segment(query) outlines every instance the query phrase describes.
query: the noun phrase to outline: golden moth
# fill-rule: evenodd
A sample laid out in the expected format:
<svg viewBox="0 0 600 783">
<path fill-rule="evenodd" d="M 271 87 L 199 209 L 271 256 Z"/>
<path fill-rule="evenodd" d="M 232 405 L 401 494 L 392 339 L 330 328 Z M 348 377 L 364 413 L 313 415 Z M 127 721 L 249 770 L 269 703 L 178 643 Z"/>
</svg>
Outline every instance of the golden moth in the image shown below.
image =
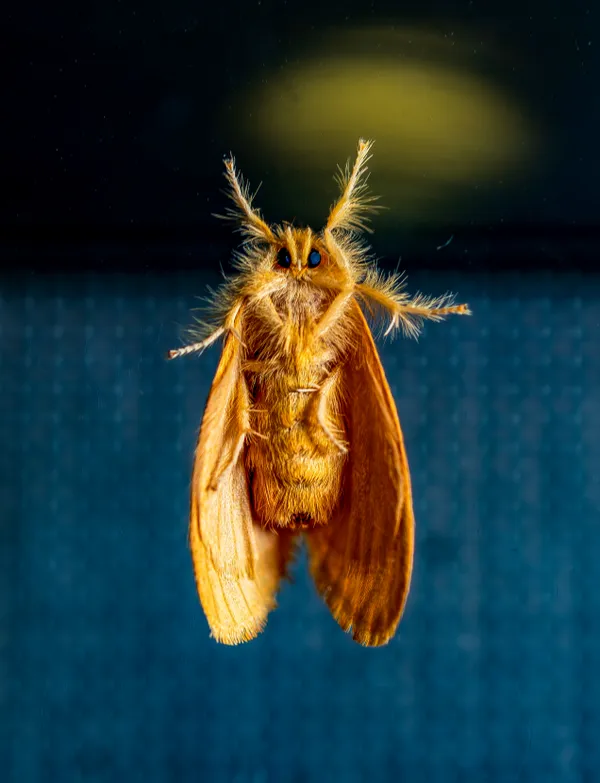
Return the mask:
<svg viewBox="0 0 600 783">
<path fill-rule="evenodd" d="M 265 223 L 231 157 L 224 162 L 232 205 L 227 215 L 237 221 L 245 239 L 235 260 L 237 272 L 213 297 L 209 322 L 202 323 L 195 343 L 168 353 L 170 358 L 201 351 L 223 336 L 223 349 L 204 412 L 193 468 L 189 536 L 197 589 L 214 639 L 231 645 L 253 639 L 264 627 L 299 540 L 306 540 L 312 578 L 336 621 L 363 646 L 382 646 L 393 636 L 404 609 L 410 585 L 414 543 L 414 522 L 409 469 L 396 407 L 363 309 L 390 315 L 386 334 L 401 328 L 406 335 L 417 336 L 423 319 L 440 320 L 450 314 L 470 314 L 467 305 L 453 305 L 453 297 L 409 297 L 399 275 L 383 277 L 376 269 L 360 236 L 375 200 L 367 192 L 367 168 L 372 142 L 360 140 L 355 162 L 338 173 L 341 193 L 320 233 L 288 224 L 273 227 Z"/>
</svg>

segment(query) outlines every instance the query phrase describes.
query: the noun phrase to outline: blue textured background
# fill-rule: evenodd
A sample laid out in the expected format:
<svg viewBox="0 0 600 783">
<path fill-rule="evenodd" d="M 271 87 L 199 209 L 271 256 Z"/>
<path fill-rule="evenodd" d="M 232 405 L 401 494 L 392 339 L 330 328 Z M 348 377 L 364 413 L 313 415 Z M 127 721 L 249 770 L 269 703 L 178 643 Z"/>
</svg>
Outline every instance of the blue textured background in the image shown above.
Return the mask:
<svg viewBox="0 0 600 783">
<path fill-rule="evenodd" d="M 600 778 L 600 590 L 597 583 L 600 564 L 600 279 L 571 276 L 411 275 L 409 285 L 436 294 L 450 288 L 471 304 L 475 317 L 428 326 L 419 343 L 400 341 L 379 343 L 405 432 L 413 479 L 417 522 L 416 571 L 406 615 L 396 638 L 383 650 L 362 650 L 337 628 L 307 579 L 304 559 L 296 567 L 296 583 L 285 587 L 265 633 L 251 644 L 229 649 L 212 641 L 196 596 L 186 538 L 189 478 L 193 447 L 218 350 L 169 364 L 166 360 L 208 279 L 199 275 L 98 275 L 5 277 L 0 296 L 0 746 L 0 780 L 15 783 L 39 781 L 329 781 L 592 781 Z"/>
</svg>

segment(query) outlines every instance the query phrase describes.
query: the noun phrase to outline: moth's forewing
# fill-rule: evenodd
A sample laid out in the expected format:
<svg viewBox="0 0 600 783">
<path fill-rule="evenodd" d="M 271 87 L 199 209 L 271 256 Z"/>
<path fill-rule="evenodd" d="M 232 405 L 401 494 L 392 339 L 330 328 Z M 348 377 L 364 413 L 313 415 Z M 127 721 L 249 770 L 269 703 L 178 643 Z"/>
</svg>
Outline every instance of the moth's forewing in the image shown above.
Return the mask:
<svg viewBox="0 0 600 783">
<path fill-rule="evenodd" d="M 350 308 L 349 327 L 354 331 L 353 350 L 344 365 L 344 397 L 343 408 L 348 430 L 349 451 L 340 503 L 329 525 L 307 534 L 311 571 L 317 587 L 340 626 L 347 631 L 351 629 L 355 641 L 367 646 L 383 645 L 393 636 L 404 609 L 410 587 L 414 545 L 414 520 L 409 469 L 396 407 L 368 325 L 358 305 L 355 301 Z"/>
<path fill-rule="evenodd" d="M 213 636 L 220 642 L 234 644 L 252 639 L 263 629 L 269 612 L 275 605 L 275 596 L 285 564 L 277 535 L 263 530 L 253 523 L 248 484 L 242 449 L 249 419 L 249 396 L 241 369 L 241 348 L 239 338 L 230 333 L 226 340 L 206 406 L 196 451 L 191 490 L 191 505 L 189 537 L 198 592 Z M 242 316 L 241 312 L 235 329 L 241 334 Z"/>
</svg>

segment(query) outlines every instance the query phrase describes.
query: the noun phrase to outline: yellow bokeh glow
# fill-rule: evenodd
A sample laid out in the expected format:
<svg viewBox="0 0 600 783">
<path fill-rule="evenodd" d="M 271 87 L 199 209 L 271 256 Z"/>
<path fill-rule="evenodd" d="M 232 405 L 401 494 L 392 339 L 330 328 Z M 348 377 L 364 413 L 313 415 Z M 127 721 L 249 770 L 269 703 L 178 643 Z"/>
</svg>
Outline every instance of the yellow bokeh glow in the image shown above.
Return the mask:
<svg viewBox="0 0 600 783">
<path fill-rule="evenodd" d="M 304 196 L 314 190 L 306 179 L 321 176 L 353 154 L 358 137 L 375 138 L 372 186 L 387 206 L 415 219 L 456 211 L 459 195 L 494 180 L 502 184 L 514 177 L 524 176 L 534 159 L 537 146 L 533 124 L 517 101 L 489 80 L 474 71 L 471 58 L 443 36 L 425 32 L 378 28 L 341 35 L 332 33 L 328 44 L 262 83 L 241 101 L 239 116 L 245 137 L 261 158 L 270 157 L 291 187 Z"/>
</svg>

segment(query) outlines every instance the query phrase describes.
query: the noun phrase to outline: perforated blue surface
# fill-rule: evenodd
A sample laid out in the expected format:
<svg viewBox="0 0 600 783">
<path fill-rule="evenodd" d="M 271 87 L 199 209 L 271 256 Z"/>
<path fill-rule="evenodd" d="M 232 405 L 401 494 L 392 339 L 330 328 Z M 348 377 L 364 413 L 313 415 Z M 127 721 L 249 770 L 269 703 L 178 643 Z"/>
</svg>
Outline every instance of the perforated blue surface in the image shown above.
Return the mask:
<svg viewBox="0 0 600 783">
<path fill-rule="evenodd" d="M 421 340 L 379 343 L 405 433 L 413 480 L 418 530 L 413 591 L 398 635 L 385 649 L 363 650 L 340 631 L 308 581 L 303 558 L 295 569 L 296 584 L 286 585 L 265 633 L 251 644 L 230 649 L 213 643 L 197 600 L 186 537 L 190 467 L 195 439 L 218 351 L 168 364 L 164 351 L 175 346 L 206 281 L 199 276 L 32 278 L 4 280 L 0 301 L 0 501 L 0 741 L 1 780 L 13 783 L 40 781 L 330 781 L 590 781 L 600 778 L 600 591 L 597 584 L 600 559 L 600 279 L 413 275 L 410 287 L 440 294 L 449 287 L 470 303 L 475 317 L 427 327 Z"/>
</svg>

